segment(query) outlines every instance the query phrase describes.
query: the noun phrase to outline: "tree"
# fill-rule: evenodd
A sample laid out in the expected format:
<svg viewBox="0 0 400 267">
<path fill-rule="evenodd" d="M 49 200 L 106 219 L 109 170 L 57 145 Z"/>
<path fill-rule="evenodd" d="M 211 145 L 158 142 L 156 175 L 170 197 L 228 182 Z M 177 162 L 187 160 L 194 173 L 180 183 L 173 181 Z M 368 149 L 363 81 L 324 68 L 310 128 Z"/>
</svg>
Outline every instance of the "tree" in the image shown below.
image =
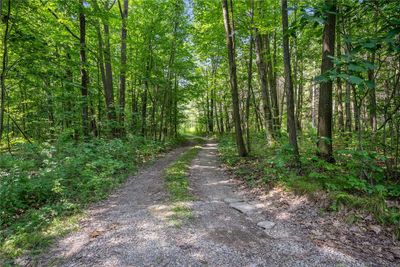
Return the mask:
<svg viewBox="0 0 400 267">
<path fill-rule="evenodd" d="M 120 9 L 122 23 L 121 32 L 121 56 L 120 79 L 119 103 L 119 127 L 120 135 L 123 135 L 124 131 L 125 103 L 126 81 L 127 57 L 127 30 L 128 8 L 128 0 L 123 0 L 123 7 L 121 7 L 120 0 L 118 0 L 119 9 Z"/>
<path fill-rule="evenodd" d="M 283 55 L 285 75 L 285 86 L 287 110 L 287 124 L 289 135 L 289 140 L 291 147 L 293 151 L 293 163 L 295 167 L 299 167 L 300 164 L 298 147 L 297 140 L 296 122 L 295 117 L 294 110 L 294 106 L 293 85 L 291 71 L 291 65 L 289 45 L 288 19 L 288 13 L 287 0 L 281 0 L 282 10 L 282 20 L 283 42 Z"/>
<path fill-rule="evenodd" d="M 262 95 L 264 113 L 265 115 L 265 125 L 267 132 L 268 139 L 272 139 L 275 137 L 273 123 L 272 118 L 271 103 L 271 99 L 269 90 L 267 85 L 267 67 L 265 63 L 263 53 L 264 55 L 263 43 L 261 35 L 257 29 L 255 29 L 255 39 L 256 53 L 257 57 L 256 58 L 258 69 Z"/>
<path fill-rule="evenodd" d="M 328 162 L 334 162 L 332 143 L 332 81 L 329 77 L 320 83 L 318 118 L 318 154 L 320 157 Z M 326 17 L 323 34 L 322 56 L 321 75 L 326 75 L 333 67 L 332 57 L 334 56 L 335 42 L 336 0 L 326 0 L 325 4 L 327 8 Z"/>
<path fill-rule="evenodd" d="M 0 75 L 0 88 L 1 92 L 0 109 L 0 143 L 2 140 L 2 138 L 4 130 L 4 117 L 5 113 L 6 95 L 6 86 L 5 82 L 8 62 L 8 44 L 9 34 L 10 22 L 9 20 L 11 12 L 11 0 L 8 0 L 7 8 L 7 12 L 4 18 L 2 16 L 1 18 L 5 24 L 5 28 L 2 42 L 3 44 L 2 67 Z M 0 10 L 2 10 L 2 6 L 0 6 Z"/>
<path fill-rule="evenodd" d="M 79 7 L 80 41 L 80 50 L 81 72 L 81 84 L 82 106 L 82 123 L 83 133 L 86 138 L 89 135 L 88 118 L 88 88 L 89 78 L 87 69 L 86 46 L 86 19 L 84 11 L 84 5 L 83 0 L 79 0 Z"/>
<path fill-rule="evenodd" d="M 236 71 L 235 50 L 235 38 L 234 36 L 235 32 L 233 14 L 233 7 L 231 2 L 230 8 L 231 20 L 230 19 L 227 0 L 222 0 L 222 9 L 223 13 L 225 30 L 226 34 L 226 41 L 228 53 L 229 71 L 230 76 L 231 92 L 232 99 L 233 117 L 234 122 L 235 126 L 235 130 L 236 140 L 238 151 L 239 156 L 247 156 L 247 151 L 243 139 L 242 129 L 239 109 L 238 88 Z"/>
</svg>

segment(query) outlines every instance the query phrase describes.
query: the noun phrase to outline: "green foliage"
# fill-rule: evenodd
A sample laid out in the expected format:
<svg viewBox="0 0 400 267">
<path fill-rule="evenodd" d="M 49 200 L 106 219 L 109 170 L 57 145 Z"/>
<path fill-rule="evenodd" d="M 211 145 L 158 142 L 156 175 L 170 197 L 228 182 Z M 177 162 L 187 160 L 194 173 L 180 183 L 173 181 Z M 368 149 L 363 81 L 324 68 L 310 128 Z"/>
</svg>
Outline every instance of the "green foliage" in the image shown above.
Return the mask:
<svg viewBox="0 0 400 267">
<path fill-rule="evenodd" d="M 61 140 L 54 145 L 48 143 L 41 145 L 19 145 L 18 149 L 12 155 L 4 153 L 0 155 L 0 167 L 1 171 L 0 186 L 0 237 L 0 257 L 15 257 L 27 250 L 35 251 L 49 243 L 53 237 L 63 233 L 64 229 L 53 230 L 59 219 L 77 213 L 90 202 L 105 198 L 110 191 L 125 180 L 127 176 L 136 170 L 138 166 L 154 158 L 157 154 L 174 145 L 176 141 L 164 143 L 148 140 L 138 136 L 130 136 L 125 139 L 115 139 L 111 140 L 97 139 L 84 143 Z M 48 234 L 51 230 L 53 234 Z"/>
<path fill-rule="evenodd" d="M 254 134 L 252 147 L 257 147 L 248 159 L 240 159 L 236 154 L 234 138 L 227 135 L 220 137 L 219 152 L 224 163 L 235 170 L 235 174 L 247 181 L 251 180 L 253 184 L 263 184 L 268 187 L 279 184 L 290 190 L 300 194 L 306 194 L 312 197 L 324 191 L 330 199 L 331 203 L 329 207 L 331 211 L 337 211 L 343 207 L 359 210 L 373 214 L 376 220 L 383 224 L 397 225 L 400 221 L 400 210 L 395 207 L 388 207 L 386 201 L 398 196 L 400 189 L 399 184 L 385 176 L 385 171 L 380 163 L 380 159 L 376 153 L 361 151 L 355 149 L 339 150 L 335 156 L 337 163 L 332 164 L 320 159 L 316 156 L 311 144 L 307 143 L 302 145 L 310 149 L 303 150 L 301 159 L 302 171 L 300 176 L 289 167 L 291 153 L 288 145 L 273 145 L 269 147 L 262 146 L 263 135 Z M 281 142 L 288 143 L 284 136 Z M 300 139 L 304 142 L 309 139 Z"/>
</svg>

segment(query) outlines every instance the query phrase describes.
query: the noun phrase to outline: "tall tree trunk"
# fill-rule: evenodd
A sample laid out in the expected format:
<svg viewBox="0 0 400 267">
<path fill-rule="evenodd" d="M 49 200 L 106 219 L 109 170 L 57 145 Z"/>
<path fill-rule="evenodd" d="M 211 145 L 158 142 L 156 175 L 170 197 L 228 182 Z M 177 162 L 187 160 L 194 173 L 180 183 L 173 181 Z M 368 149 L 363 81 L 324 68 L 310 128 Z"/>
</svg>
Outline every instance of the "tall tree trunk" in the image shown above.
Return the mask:
<svg viewBox="0 0 400 267">
<path fill-rule="evenodd" d="M 209 130 L 212 134 L 214 130 L 214 90 L 213 88 L 214 84 L 213 84 L 211 89 L 210 96 L 210 103 L 209 116 L 210 114 L 209 121 Z"/>
<path fill-rule="evenodd" d="M 5 81 L 8 62 L 8 49 L 9 27 L 10 27 L 9 20 L 11 12 L 11 0 L 8 0 L 7 8 L 7 13 L 6 17 L 2 18 L 5 24 L 5 28 L 3 38 L 3 48 L 2 63 L 2 67 L 0 75 L 1 98 L 0 103 L 0 143 L 1 143 L 4 130 L 4 122 L 6 94 L 6 88 Z M 2 6 L 0 6 L 0 11 L 2 8 Z"/>
<path fill-rule="evenodd" d="M 376 103 L 376 96 L 375 83 L 374 70 L 369 68 L 368 73 L 368 80 L 370 85 L 369 92 L 369 113 L 371 128 L 374 133 L 377 131 L 377 124 Z M 373 52 L 370 58 L 370 62 L 374 65 L 375 57 L 375 52 Z"/>
<path fill-rule="evenodd" d="M 226 35 L 226 41 L 227 45 L 230 76 L 231 89 L 233 112 L 233 118 L 235 126 L 236 140 L 238 151 L 239 156 L 243 157 L 247 155 L 247 153 L 243 138 L 239 108 L 238 89 L 236 70 L 235 51 L 234 32 L 235 34 L 233 15 L 233 7 L 231 2 L 230 8 L 230 12 L 232 17 L 230 22 L 227 0 L 221 0 L 224 19 L 224 23 Z"/>
<path fill-rule="evenodd" d="M 272 118 L 274 129 L 274 134 L 279 134 L 280 128 L 280 123 L 279 106 L 277 88 L 277 84 L 276 77 L 274 69 L 273 60 L 273 55 L 271 54 L 270 43 L 270 39 L 268 34 L 266 34 L 264 40 L 265 40 L 266 62 L 266 66 L 268 74 L 268 78 L 271 98 L 272 114 Z"/>
<path fill-rule="evenodd" d="M 219 107 L 220 121 L 221 133 L 224 133 L 225 129 L 224 128 L 224 111 L 222 105 L 222 101 L 219 102 Z"/>
<path fill-rule="evenodd" d="M 253 87 L 251 87 L 251 94 L 253 102 L 254 109 L 256 117 L 256 122 L 257 130 L 258 132 L 262 131 L 262 121 L 259 109 L 259 106 L 256 100 L 256 99 Z"/>
<path fill-rule="evenodd" d="M 357 92 L 356 87 L 353 85 L 351 85 L 351 87 L 353 94 L 353 100 L 354 118 L 354 129 L 357 133 L 359 131 L 360 127 L 360 120 L 361 106 Z"/>
<path fill-rule="evenodd" d="M 334 162 L 332 143 L 332 81 L 328 80 L 321 83 L 320 87 L 319 102 L 318 127 L 318 155 L 320 157 L 328 162 Z M 329 6 L 329 11 L 327 14 L 327 20 L 325 23 L 323 35 L 323 49 L 322 54 L 321 75 L 325 74 L 333 68 L 333 63 L 331 57 L 334 57 L 335 41 L 336 0 L 325 0 L 326 5 Z"/>
<path fill-rule="evenodd" d="M 121 8 L 120 0 L 118 2 L 121 12 L 122 23 L 121 32 L 121 56 L 120 79 L 119 102 L 119 131 L 120 135 L 124 135 L 125 111 L 125 105 L 126 83 L 126 68 L 127 56 L 127 41 L 126 43 L 127 35 L 127 30 L 128 8 L 128 0 L 123 0 L 123 8 Z"/>
<path fill-rule="evenodd" d="M 149 86 L 148 83 L 148 77 L 150 76 L 146 76 L 144 80 L 144 90 L 141 99 L 142 103 L 141 118 L 142 116 L 141 130 L 141 134 L 142 136 L 146 136 L 146 128 L 147 110 L 147 102 Z M 146 68 L 147 69 L 146 73 L 149 75 L 150 70 L 149 62 Z"/>
<path fill-rule="evenodd" d="M 139 112 L 138 105 L 138 94 L 136 88 L 135 89 L 136 83 L 136 79 L 135 81 L 132 85 L 132 91 L 131 95 L 132 101 L 131 105 L 132 119 L 131 126 L 133 131 L 136 132 L 138 129 L 138 110 Z"/>
<path fill-rule="evenodd" d="M 82 123 L 83 133 L 85 137 L 89 137 L 89 131 L 88 120 L 89 122 L 88 113 L 88 88 L 89 78 L 87 69 L 86 48 L 86 18 L 84 12 L 84 5 L 83 0 L 80 0 L 79 20 L 80 22 L 80 52 L 81 74 L 81 88 L 82 110 Z"/>
<path fill-rule="evenodd" d="M 347 132 L 351 133 L 352 131 L 352 120 L 351 99 L 351 91 L 352 87 L 350 83 L 346 80 L 345 97 L 345 128 Z M 344 43 L 344 51 L 346 56 L 349 56 L 351 51 L 351 45 L 347 39 L 345 34 Z M 341 24 L 343 32 L 345 32 L 345 29 L 351 29 L 351 25 L 350 23 L 346 24 L 344 18 L 342 18 Z"/>
<path fill-rule="evenodd" d="M 113 80 L 111 57 L 110 39 L 109 26 L 106 22 L 103 26 L 104 28 L 105 45 L 104 50 L 105 72 L 105 82 L 106 86 L 105 91 L 105 96 L 107 109 L 107 113 L 109 121 L 113 136 L 117 136 L 117 128 L 115 127 L 116 119 L 115 108 L 114 103 Z"/>
<path fill-rule="evenodd" d="M 298 86 L 297 102 L 296 115 L 296 126 L 298 131 L 302 131 L 302 119 L 303 97 L 304 77 L 304 65 L 302 61 L 300 64 L 300 74 Z"/>
<path fill-rule="evenodd" d="M 310 92 L 311 96 L 312 108 L 311 112 L 312 120 L 312 125 L 315 129 L 317 126 L 317 108 L 318 91 L 315 83 L 312 83 L 312 87 Z"/>
<path fill-rule="evenodd" d="M 345 128 L 344 120 L 343 99 L 343 93 L 342 82 L 341 78 L 338 77 L 336 80 L 337 94 L 337 99 L 338 125 L 338 131 L 343 132 Z M 341 28 L 339 27 L 340 23 L 338 19 L 337 24 L 336 35 L 337 39 L 337 43 L 336 54 L 339 59 L 341 56 L 341 34 L 339 30 Z M 341 68 L 337 66 L 337 73 L 341 74 Z"/>
<path fill-rule="evenodd" d="M 261 36 L 257 29 L 255 29 L 255 36 L 256 58 L 257 63 L 262 95 L 264 113 L 265 117 L 265 126 L 267 131 L 267 136 L 268 142 L 275 138 L 272 117 L 270 96 L 267 84 L 267 77 L 266 66 L 263 55 L 263 44 Z"/>
<path fill-rule="evenodd" d="M 285 75 L 285 85 L 287 102 L 287 123 L 289 135 L 289 141 L 293 151 L 293 163 L 295 167 L 300 167 L 299 153 L 298 148 L 297 140 L 296 123 L 294 111 L 294 105 L 293 86 L 291 72 L 291 65 L 289 45 L 288 19 L 287 0 L 282 0 L 282 19 L 283 41 L 283 55 Z"/>
<path fill-rule="evenodd" d="M 250 128 L 250 107 L 252 92 L 252 78 L 253 50 L 253 37 L 251 33 L 253 29 L 250 29 L 250 33 L 249 54 L 248 69 L 247 86 L 246 103 L 245 107 L 246 127 L 246 138 L 247 150 L 250 154 L 251 149 Z M 254 0 L 251 0 L 251 8 L 250 12 L 251 20 L 251 24 L 253 24 L 254 12 Z"/>
</svg>

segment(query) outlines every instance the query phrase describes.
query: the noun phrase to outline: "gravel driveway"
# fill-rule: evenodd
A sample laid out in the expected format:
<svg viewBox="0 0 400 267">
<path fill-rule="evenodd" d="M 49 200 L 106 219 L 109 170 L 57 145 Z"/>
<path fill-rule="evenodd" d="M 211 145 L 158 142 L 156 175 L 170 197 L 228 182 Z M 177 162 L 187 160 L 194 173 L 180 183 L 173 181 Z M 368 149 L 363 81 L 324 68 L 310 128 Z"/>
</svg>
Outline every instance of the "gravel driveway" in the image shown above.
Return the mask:
<svg viewBox="0 0 400 267">
<path fill-rule="evenodd" d="M 124 186 L 107 200 L 92 207 L 88 212 L 88 216 L 82 223 L 79 231 L 59 240 L 37 264 L 40 266 L 191 266 L 373 266 L 327 247 L 318 247 L 300 231 L 285 224 L 283 220 L 278 220 L 267 217 L 262 211 L 266 207 L 264 203 L 249 200 L 235 185 L 236 182 L 219 167 L 216 144 L 209 143 L 204 145 L 198 156 L 192 163 L 190 170 L 190 189 L 197 199 L 188 204 L 192 209 L 194 216 L 180 227 L 172 226 L 167 219 L 171 213 L 163 182 L 163 170 L 186 149 L 179 148 L 169 153 L 141 171 L 138 175 L 130 178 Z"/>
</svg>

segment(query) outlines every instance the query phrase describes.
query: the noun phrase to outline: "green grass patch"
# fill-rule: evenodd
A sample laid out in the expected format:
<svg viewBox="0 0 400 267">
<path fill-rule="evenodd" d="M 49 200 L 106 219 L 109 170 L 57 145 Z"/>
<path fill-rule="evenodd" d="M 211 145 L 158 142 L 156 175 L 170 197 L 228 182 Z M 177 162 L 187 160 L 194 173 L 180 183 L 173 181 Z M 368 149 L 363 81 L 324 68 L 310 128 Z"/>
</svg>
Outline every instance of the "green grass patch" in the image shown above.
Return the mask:
<svg viewBox="0 0 400 267">
<path fill-rule="evenodd" d="M 125 181 L 128 176 L 136 171 L 139 166 L 151 161 L 160 153 L 169 149 L 177 143 L 177 141 L 163 143 L 145 139 L 138 136 L 130 136 L 125 139 L 95 139 L 85 143 L 81 143 L 68 140 L 60 140 L 54 144 L 46 143 L 38 145 L 16 144 L 12 155 L 5 152 L 0 155 L 0 263 L 13 265 L 13 260 L 25 253 L 32 255 L 37 255 L 57 237 L 64 235 L 74 229 L 83 209 L 90 203 L 105 198 L 112 190 Z"/>
<path fill-rule="evenodd" d="M 177 226 L 181 226 L 183 222 L 191 218 L 192 218 L 192 212 L 187 202 L 188 202 L 194 199 L 194 196 L 190 194 L 189 190 L 188 170 L 190 166 L 191 162 L 197 155 L 201 148 L 198 146 L 194 146 L 185 152 L 173 163 L 166 169 L 165 174 L 166 186 L 170 196 L 172 202 L 172 206 L 171 210 L 174 214 L 169 218 L 172 225 Z"/>
</svg>

